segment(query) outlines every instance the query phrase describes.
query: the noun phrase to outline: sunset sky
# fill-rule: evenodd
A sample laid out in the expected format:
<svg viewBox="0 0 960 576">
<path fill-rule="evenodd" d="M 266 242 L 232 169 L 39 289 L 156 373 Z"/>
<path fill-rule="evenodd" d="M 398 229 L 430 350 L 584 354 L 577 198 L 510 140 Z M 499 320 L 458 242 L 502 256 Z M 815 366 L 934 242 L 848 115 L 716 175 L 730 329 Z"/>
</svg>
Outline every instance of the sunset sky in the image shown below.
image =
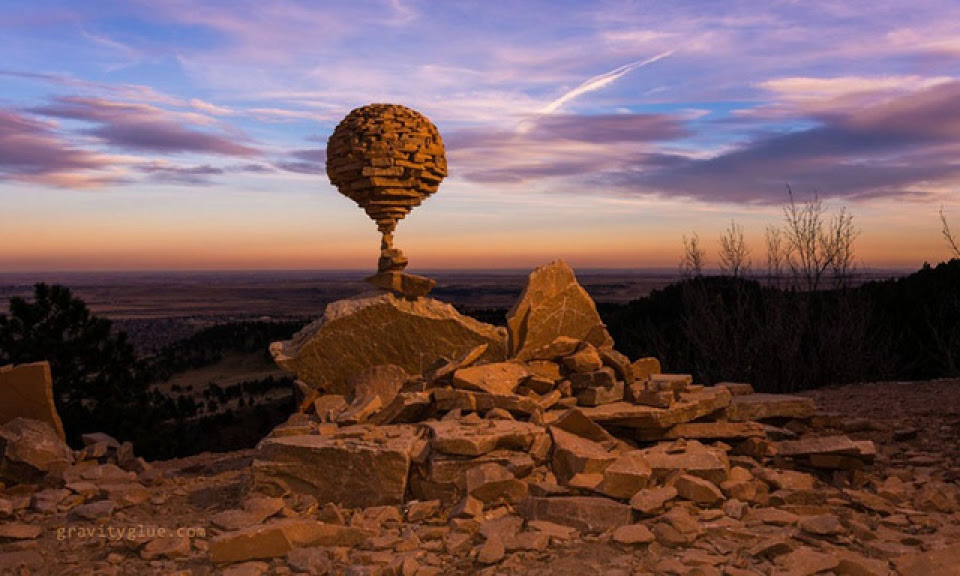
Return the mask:
<svg viewBox="0 0 960 576">
<path fill-rule="evenodd" d="M 960 4 L 954 0 L 897 2 L 800 1 L 361 1 L 160 0 L 0 2 L 0 271 L 135 269 L 374 269 L 380 240 L 374 222 L 330 185 L 325 172 L 325 143 L 338 121 L 352 109 L 371 102 L 402 103 L 430 117 L 446 142 L 450 175 L 435 194 L 397 226 L 396 243 L 411 260 L 411 269 L 530 267 L 562 256 L 577 267 L 676 267 L 684 234 L 698 233 L 713 265 L 720 233 L 733 219 L 743 225 L 757 266 L 764 262 L 763 227 L 779 221 L 788 183 L 802 200 L 817 192 L 833 210 L 846 205 L 861 230 L 857 250 L 862 266 L 911 268 L 948 258 L 938 219 L 940 206 L 960 229 Z"/>
</svg>

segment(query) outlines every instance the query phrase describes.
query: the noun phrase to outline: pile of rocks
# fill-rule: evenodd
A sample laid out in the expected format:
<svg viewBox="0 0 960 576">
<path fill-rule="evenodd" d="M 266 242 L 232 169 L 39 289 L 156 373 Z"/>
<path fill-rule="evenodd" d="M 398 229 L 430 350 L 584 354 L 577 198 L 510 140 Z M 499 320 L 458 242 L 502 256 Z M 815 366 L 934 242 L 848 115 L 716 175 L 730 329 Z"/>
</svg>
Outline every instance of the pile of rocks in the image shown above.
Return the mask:
<svg viewBox="0 0 960 576">
<path fill-rule="evenodd" d="M 385 294 L 333 305 L 331 314 L 299 337 L 300 361 L 290 364 L 307 382 L 301 408 L 251 451 L 150 464 L 134 456 L 132 447 L 102 434 L 84 435 L 82 450 L 69 450 L 49 423 L 17 418 L 0 427 L 0 570 L 23 566 L 42 574 L 223 574 L 229 576 L 329 574 L 426 576 L 441 574 L 581 574 L 587 569 L 612 574 L 924 576 L 960 574 L 960 464 L 936 456 L 941 448 L 955 451 L 960 419 L 916 420 L 912 427 L 818 411 L 811 397 L 759 394 L 747 383 L 695 384 L 687 374 L 663 374 L 656 358 L 629 359 L 615 351 L 592 302 L 561 261 L 536 271 L 503 331 L 466 319 L 428 299 L 409 301 Z M 137 528 L 148 535 L 98 541 L 87 546 L 53 536 L 71 526 Z M 332 366 L 318 355 L 324 346 L 341 346 L 346 363 Z M 378 335 L 378 323 L 363 325 L 369 319 L 388 319 L 393 330 Z M 417 362 L 402 363 L 417 340 L 423 353 Z M 157 536 L 156 527 L 194 529 Z"/>
</svg>

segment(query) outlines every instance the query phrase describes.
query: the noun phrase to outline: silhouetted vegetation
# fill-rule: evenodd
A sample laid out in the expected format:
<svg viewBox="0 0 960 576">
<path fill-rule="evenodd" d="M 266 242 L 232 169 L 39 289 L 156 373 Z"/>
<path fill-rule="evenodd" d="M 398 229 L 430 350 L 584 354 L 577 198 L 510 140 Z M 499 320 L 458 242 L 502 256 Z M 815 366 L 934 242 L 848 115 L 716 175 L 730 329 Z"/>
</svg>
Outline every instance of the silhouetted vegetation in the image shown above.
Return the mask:
<svg viewBox="0 0 960 576">
<path fill-rule="evenodd" d="M 223 359 L 224 355 L 231 352 L 245 354 L 262 354 L 266 360 L 270 360 L 268 348 L 271 342 L 288 339 L 305 325 L 305 321 L 244 321 L 217 325 L 206 328 L 185 339 L 173 343 L 165 347 L 149 360 L 150 380 L 167 380 L 174 374 L 215 364 Z"/>
<path fill-rule="evenodd" d="M 77 447 L 81 433 L 100 430 L 121 439 L 133 441 L 139 454 L 152 458 L 180 456 L 213 449 L 231 449 L 251 446 L 294 410 L 292 394 L 264 399 L 264 394 L 277 389 L 292 390 L 292 378 L 269 378 L 239 383 L 216 391 L 212 402 L 192 396 L 192 389 L 174 389 L 171 396 L 151 390 L 151 385 L 176 373 L 217 363 L 228 353 L 259 353 L 268 357 L 268 343 L 292 336 L 304 322 L 244 322 L 214 326 L 167 347 L 152 358 L 138 359 L 124 332 L 113 333 L 111 321 L 93 315 L 82 300 L 73 296 L 67 287 L 37 283 L 32 301 L 18 297 L 10 298 L 9 314 L 0 314 L 0 365 L 49 360 L 54 384 L 54 398 L 70 443 Z M 241 417 L 232 410 L 218 411 L 232 400 L 236 408 L 250 407 Z"/>
</svg>

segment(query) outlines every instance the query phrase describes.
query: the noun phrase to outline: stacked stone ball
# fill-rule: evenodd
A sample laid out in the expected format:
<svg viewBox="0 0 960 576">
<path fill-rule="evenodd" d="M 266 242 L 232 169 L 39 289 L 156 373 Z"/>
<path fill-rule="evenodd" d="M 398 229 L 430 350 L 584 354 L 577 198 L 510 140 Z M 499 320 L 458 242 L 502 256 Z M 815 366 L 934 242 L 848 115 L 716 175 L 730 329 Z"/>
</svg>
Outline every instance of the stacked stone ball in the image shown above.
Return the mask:
<svg viewBox="0 0 960 576">
<path fill-rule="evenodd" d="M 384 237 L 384 247 L 392 246 L 392 234 L 398 221 L 438 189 L 440 183 L 448 173 L 443 143 L 439 132 L 427 117 L 405 106 L 386 104 L 371 104 L 351 111 L 338 125 L 329 139 L 327 149 L 327 172 L 331 181 L 341 193 L 358 203 L 377 224 Z"/>
</svg>

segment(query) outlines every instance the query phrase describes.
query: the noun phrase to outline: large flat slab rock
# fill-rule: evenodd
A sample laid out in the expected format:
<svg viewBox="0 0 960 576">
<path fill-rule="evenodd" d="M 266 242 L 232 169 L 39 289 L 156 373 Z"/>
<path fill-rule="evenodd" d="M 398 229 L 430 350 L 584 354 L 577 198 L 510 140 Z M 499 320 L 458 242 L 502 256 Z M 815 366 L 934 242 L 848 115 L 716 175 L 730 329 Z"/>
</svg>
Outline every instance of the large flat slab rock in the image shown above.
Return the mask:
<svg viewBox="0 0 960 576">
<path fill-rule="evenodd" d="M 547 433 L 544 428 L 531 423 L 511 420 L 482 420 L 474 422 L 463 419 L 452 419 L 424 423 L 430 432 L 430 443 L 433 450 L 448 454 L 466 456 L 477 456 L 488 453 L 496 449 L 528 450 L 537 442 L 548 441 Z"/>
<path fill-rule="evenodd" d="M 813 416 L 816 411 L 816 406 L 812 399 L 804 397 L 773 394 L 749 394 L 734 396 L 726 411 L 727 419 L 731 421 L 753 421 L 779 418 L 804 419 Z"/>
<path fill-rule="evenodd" d="M 302 330 L 290 340 L 271 344 L 270 350 L 276 363 L 311 387 L 338 394 L 352 394 L 350 379 L 371 366 L 394 365 L 413 375 L 419 374 L 442 358 L 457 358 L 482 345 L 488 345 L 480 359 L 489 362 L 503 361 L 506 356 L 506 331 L 459 314 L 452 305 L 428 298 L 410 300 L 387 293 L 374 293 L 338 301 L 328 305 L 323 316 Z"/>
<path fill-rule="evenodd" d="M 215 563 L 237 562 L 254 559 L 266 559 L 280 557 L 296 547 L 321 546 L 339 546 L 352 547 L 362 542 L 368 535 L 362 530 L 355 527 L 337 525 L 302 519 L 288 519 L 270 524 L 254 526 L 237 531 L 224 533 L 210 541 L 208 550 L 211 561 Z"/>
<path fill-rule="evenodd" d="M 658 481 L 664 481 L 679 473 L 686 473 L 707 480 L 718 485 L 727 479 L 729 471 L 729 461 L 725 451 L 718 447 L 706 446 L 692 439 L 678 446 L 667 444 L 660 444 L 639 451 L 652 470 L 653 477 Z"/>
<path fill-rule="evenodd" d="M 604 426 L 643 429 L 664 429 L 697 419 L 727 407 L 732 397 L 729 391 L 724 388 L 707 387 L 701 390 L 680 394 L 680 400 L 668 408 L 660 408 L 624 402 L 618 402 L 592 407 L 581 407 L 583 414 L 595 422 Z"/>
<path fill-rule="evenodd" d="M 630 506 L 603 497 L 568 496 L 570 497 L 531 497 L 520 501 L 517 508 L 519 515 L 529 522 L 536 521 L 544 521 L 571 527 L 585 533 L 597 533 L 633 523 L 633 512 Z"/>
<path fill-rule="evenodd" d="M 49 363 L 47 361 L 14 366 L 10 365 L 0 367 L 0 426 L 18 417 L 45 422 L 53 428 L 61 440 L 65 440 L 64 429 L 55 405 L 52 387 L 52 379 Z"/>
<path fill-rule="evenodd" d="M 519 300 L 507 315 L 510 355 L 521 360 L 527 360 L 534 351 L 553 342 L 558 337 L 563 336 L 585 341 L 597 347 L 612 347 L 613 343 L 597 311 L 595 303 L 586 291 L 577 281 L 573 271 L 563 260 L 557 260 L 533 271 Z"/>
<path fill-rule="evenodd" d="M 412 457 L 422 442 L 417 427 L 409 425 L 347 427 L 330 436 L 310 435 L 268 437 L 260 443 L 252 466 L 254 490 L 276 497 L 288 492 L 313 495 L 321 503 L 332 502 L 349 507 L 363 507 L 401 504 L 404 500 Z"/>
</svg>

